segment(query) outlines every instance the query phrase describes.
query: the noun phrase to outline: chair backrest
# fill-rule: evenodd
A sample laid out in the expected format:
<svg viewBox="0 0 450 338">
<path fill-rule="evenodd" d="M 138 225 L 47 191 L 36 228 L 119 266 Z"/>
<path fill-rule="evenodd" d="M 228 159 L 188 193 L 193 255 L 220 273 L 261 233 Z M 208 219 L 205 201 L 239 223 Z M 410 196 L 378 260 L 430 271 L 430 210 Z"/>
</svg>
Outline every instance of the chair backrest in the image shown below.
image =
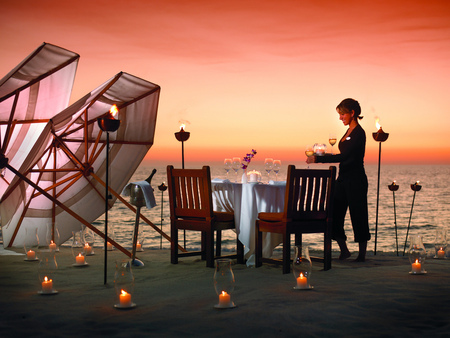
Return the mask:
<svg viewBox="0 0 450 338">
<path fill-rule="evenodd" d="M 213 217 L 213 209 L 211 189 L 211 183 L 210 166 L 205 166 L 201 169 L 176 169 L 172 166 L 167 167 L 168 186 L 171 218 L 203 218 L 208 219 Z"/>
<path fill-rule="evenodd" d="M 289 165 L 288 170 L 285 202 L 284 217 L 294 220 L 317 220 L 326 219 L 332 209 L 334 186 L 336 175 L 336 166 L 330 166 L 329 169 L 296 169 L 294 165 Z"/>
</svg>

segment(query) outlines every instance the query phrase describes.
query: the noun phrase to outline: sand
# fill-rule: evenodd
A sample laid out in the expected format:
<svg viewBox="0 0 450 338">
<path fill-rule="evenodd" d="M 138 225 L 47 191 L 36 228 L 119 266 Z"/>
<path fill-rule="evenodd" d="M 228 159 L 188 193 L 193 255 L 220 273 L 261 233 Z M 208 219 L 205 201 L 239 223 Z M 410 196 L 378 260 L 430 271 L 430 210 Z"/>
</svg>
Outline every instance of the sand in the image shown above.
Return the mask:
<svg viewBox="0 0 450 338">
<path fill-rule="evenodd" d="M 72 267 L 71 248 L 63 248 L 57 255 L 58 269 L 54 278 L 54 285 L 59 294 L 47 296 L 39 295 L 38 262 L 24 262 L 24 255 L 0 255 L 0 336 L 5 337 L 45 336 L 56 337 L 78 336 L 139 337 L 145 336 L 184 337 L 382 337 L 400 336 L 419 337 L 445 337 L 450 333 L 450 260 L 428 259 L 425 264 L 427 275 L 411 275 L 408 257 L 385 253 L 369 254 L 365 263 L 337 260 L 337 252 L 331 270 L 323 272 L 321 263 L 314 262 L 311 283 L 315 289 L 306 291 L 294 290 L 295 282 L 292 274 L 282 275 L 280 266 L 268 265 L 256 269 L 236 264 L 232 265 L 236 281 L 235 291 L 231 295 L 236 307 L 232 309 L 215 309 L 218 299 L 213 286 L 214 269 L 206 268 L 205 263 L 194 257 L 183 258 L 177 266 L 170 264 L 170 250 L 147 250 L 138 255 L 146 266 L 133 269 L 135 280 L 135 291 L 133 297 L 136 307 L 128 310 L 116 309 L 114 282 L 115 260 L 126 258 L 121 252 L 108 252 L 107 285 L 104 284 L 104 251 L 98 248 L 95 255 L 87 258 L 89 266 L 82 268 Z"/>
</svg>

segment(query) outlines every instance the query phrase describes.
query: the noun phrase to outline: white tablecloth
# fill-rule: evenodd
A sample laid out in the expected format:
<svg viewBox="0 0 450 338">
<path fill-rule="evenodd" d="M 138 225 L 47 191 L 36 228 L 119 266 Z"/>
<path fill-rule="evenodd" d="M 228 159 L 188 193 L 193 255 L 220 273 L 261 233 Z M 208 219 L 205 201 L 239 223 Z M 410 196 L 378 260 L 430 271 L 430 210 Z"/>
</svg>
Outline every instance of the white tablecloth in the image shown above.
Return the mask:
<svg viewBox="0 0 450 338">
<path fill-rule="evenodd" d="M 214 210 L 219 211 L 234 211 L 237 232 L 240 240 L 244 245 L 244 253 L 247 260 L 247 265 L 254 265 L 255 235 L 255 222 L 259 212 L 283 212 L 284 200 L 286 186 L 285 182 L 276 182 L 276 184 L 259 184 L 251 183 L 243 184 L 226 181 L 220 182 L 214 179 L 212 183 Z M 263 257 L 271 257 L 275 247 L 281 243 L 281 235 L 266 233 L 263 238 Z"/>
</svg>

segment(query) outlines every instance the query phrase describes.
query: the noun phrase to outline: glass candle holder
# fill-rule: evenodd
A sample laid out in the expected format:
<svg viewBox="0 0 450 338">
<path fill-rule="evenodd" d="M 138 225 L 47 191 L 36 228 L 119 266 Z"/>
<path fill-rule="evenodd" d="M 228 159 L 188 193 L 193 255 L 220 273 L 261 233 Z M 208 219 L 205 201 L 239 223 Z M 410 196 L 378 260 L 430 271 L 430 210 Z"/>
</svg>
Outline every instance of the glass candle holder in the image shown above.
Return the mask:
<svg viewBox="0 0 450 338">
<path fill-rule="evenodd" d="M 410 274 L 425 274 L 426 272 L 424 268 L 424 264 L 426 259 L 427 254 L 423 242 L 423 237 L 419 235 L 411 236 L 410 241 L 409 256 L 409 260 L 411 264 L 411 269 Z"/>
<path fill-rule="evenodd" d="M 446 257 L 447 241 L 447 230 L 443 228 L 440 228 L 436 230 L 436 235 L 434 243 L 435 247 L 435 254 L 434 258 L 443 259 L 447 258 Z"/>
<path fill-rule="evenodd" d="M 116 304 L 113 306 L 120 309 L 126 309 L 135 307 L 137 305 L 131 300 L 134 295 L 134 276 L 132 270 L 132 265 L 131 260 L 125 259 L 123 260 L 117 260 L 116 263 L 114 279 L 114 284 L 116 295 Z"/>
<path fill-rule="evenodd" d="M 314 151 L 314 154 L 317 156 L 321 156 L 325 155 L 327 148 L 328 147 L 324 144 L 315 143 L 313 147 Z"/>
<path fill-rule="evenodd" d="M 114 227 L 112 223 L 109 227 L 108 232 L 108 237 L 110 238 L 114 241 L 116 241 L 116 239 Z M 107 245 L 107 251 L 114 251 L 115 249 L 115 248 L 108 240 Z"/>
<path fill-rule="evenodd" d="M 145 234 L 144 227 L 140 227 L 138 234 L 136 246 L 136 250 L 137 252 L 141 252 L 144 251 L 144 245 L 146 237 Z"/>
<path fill-rule="evenodd" d="M 214 277 L 214 287 L 217 294 L 219 298 L 219 303 L 214 306 L 216 308 L 234 308 L 235 306 L 231 299 L 231 295 L 234 290 L 235 283 L 235 279 L 234 274 L 232 270 L 232 263 L 231 259 L 217 259 L 215 268 Z"/>
<path fill-rule="evenodd" d="M 55 251 L 48 249 L 44 249 L 46 250 L 41 250 L 39 254 L 40 258 L 38 269 L 38 276 L 41 290 L 37 292 L 44 295 L 47 294 L 55 294 L 59 292 L 54 289 L 55 273 L 58 267 L 55 255 Z"/>
<path fill-rule="evenodd" d="M 299 246 L 295 246 L 295 256 L 293 260 L 293 274 L 296 281 L 296 285 L 293 289 L 302 290 L 309 290 L 313 288 L 310 284 L 311 275 L 312 269 L 312 264 L 309 253 L 309 250 L 307 246 L 303 246 L 297 245 Z"/>
<path fill-rule="evenodd" d="M 86 256 L 85 251 L 85 243 L 83 233 L 83 231 L 79 230 L 81 231 L 76 231 L 72 232 L 73 235 L 72 240 L 72 244 L 71 248 L 72 250 L 72 254 L 74 261 L 73 266 L 84 266 L 88 265 L 85 256 Z"/>
<path fill-rule="evenodd" d="M 94 248 L 95 242 L 95 233 L 90 229 L 86 227 L 84 230 L 84 251 L 86 256 L 96 255 L 95 254 Z"/>
<path fill-rule="evenodd" d="M 38 229 L 33 227 L 34 228 L 26 228 L 25 231 L 24 248 L 25 254 L 26 256 L 24 260 L 27 261 L 39 261 L 38 255 L 39 241 L 38 233 Z"/>
</svg>

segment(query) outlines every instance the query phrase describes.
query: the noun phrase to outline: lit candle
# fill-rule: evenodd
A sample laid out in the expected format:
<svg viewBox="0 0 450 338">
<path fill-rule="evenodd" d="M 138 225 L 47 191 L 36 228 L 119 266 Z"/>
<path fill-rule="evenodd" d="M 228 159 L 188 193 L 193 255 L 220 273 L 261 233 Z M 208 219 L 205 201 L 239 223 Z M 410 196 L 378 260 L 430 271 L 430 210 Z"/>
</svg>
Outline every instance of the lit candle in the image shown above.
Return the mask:
<svg viewBox="0 0 450 338">
<path fill-rule="evenodd" d="M 88 255 L 92 254 L 92 247 L 87 243 L 86 242 L 84 249 L 86 255 Z"/>
<path fill-rule="evenodd" d="M 51 293 L 53 290 L 53 285 L 52 280 L 47 278 L 47 277 L 48 276 L 44 277 L 44 281 L 42 283 L 42 292 L 45 293 Z"/>
<path fill-rule="evenodd" d="M 107 250 L 109 251 L 113 250 L 113 247 L 111 243 L 109 242 L 107 242 Z"/>
<path fill-rule="evenodd" d="M 231 299 L 229 294 L 227 292 L 223 291 L 222 292 L 219 296 L 219 306 L 225 307 L 230 306 Z"/>
<path fill-rule="evenodd" d="M 78 256 L 76 256 L 76 264 L 81 265 L 85 264 L 85 260 L 84 256 L 80 255 L 82 254 L 80 252 Z"/>
<path fill-rule="evenodd" d="M 131 298 L 131 294 L 130 294 L 123 290 L 121 290 L 120 299 L 120 306 L 123 307 L 129 307 L 132 305 Z"/>
<path fill-rule="evenodd" d="M 27 259 L 30 260 L 34 260 L 36 258 L 36 254 L 35 251 L 31 250 L 30 249 L 27 253 Z"/>
<path fill-rule="evenodd" d="M 297 279 L 297 287 L 300 288 L 304 289 L 308 288 L 308 284 L 307 277 L 304 276 L 303 273 L 300 273 L 300 275 Z"/>
<path fill-rule="evenodd" d="M 49 245 L 49 249 L 52 251 L 56 251 L 56 243 L 53 242 L 53 239 Z"/>
<path fill-rule="evenodd" d="M 445 256 L 445 252 L 442 247 L 441 247 L 437 254 L 438 258 L 444 258 Z"/>
<path fill-rule="evenodd" d="M 420 264 L 416 258 L 416 260 L 413 264 L 412 262 L 412 272 L 415 273 L 420 273 L 421 271 L 421 262 Z"/>
<path fill-rule="evenodd" d="M 139 251 L 143 250 L 142 249 L 142 247 L 141 243 L 137 242 L 136 246 L 136 250 Z"/>
</svg>

